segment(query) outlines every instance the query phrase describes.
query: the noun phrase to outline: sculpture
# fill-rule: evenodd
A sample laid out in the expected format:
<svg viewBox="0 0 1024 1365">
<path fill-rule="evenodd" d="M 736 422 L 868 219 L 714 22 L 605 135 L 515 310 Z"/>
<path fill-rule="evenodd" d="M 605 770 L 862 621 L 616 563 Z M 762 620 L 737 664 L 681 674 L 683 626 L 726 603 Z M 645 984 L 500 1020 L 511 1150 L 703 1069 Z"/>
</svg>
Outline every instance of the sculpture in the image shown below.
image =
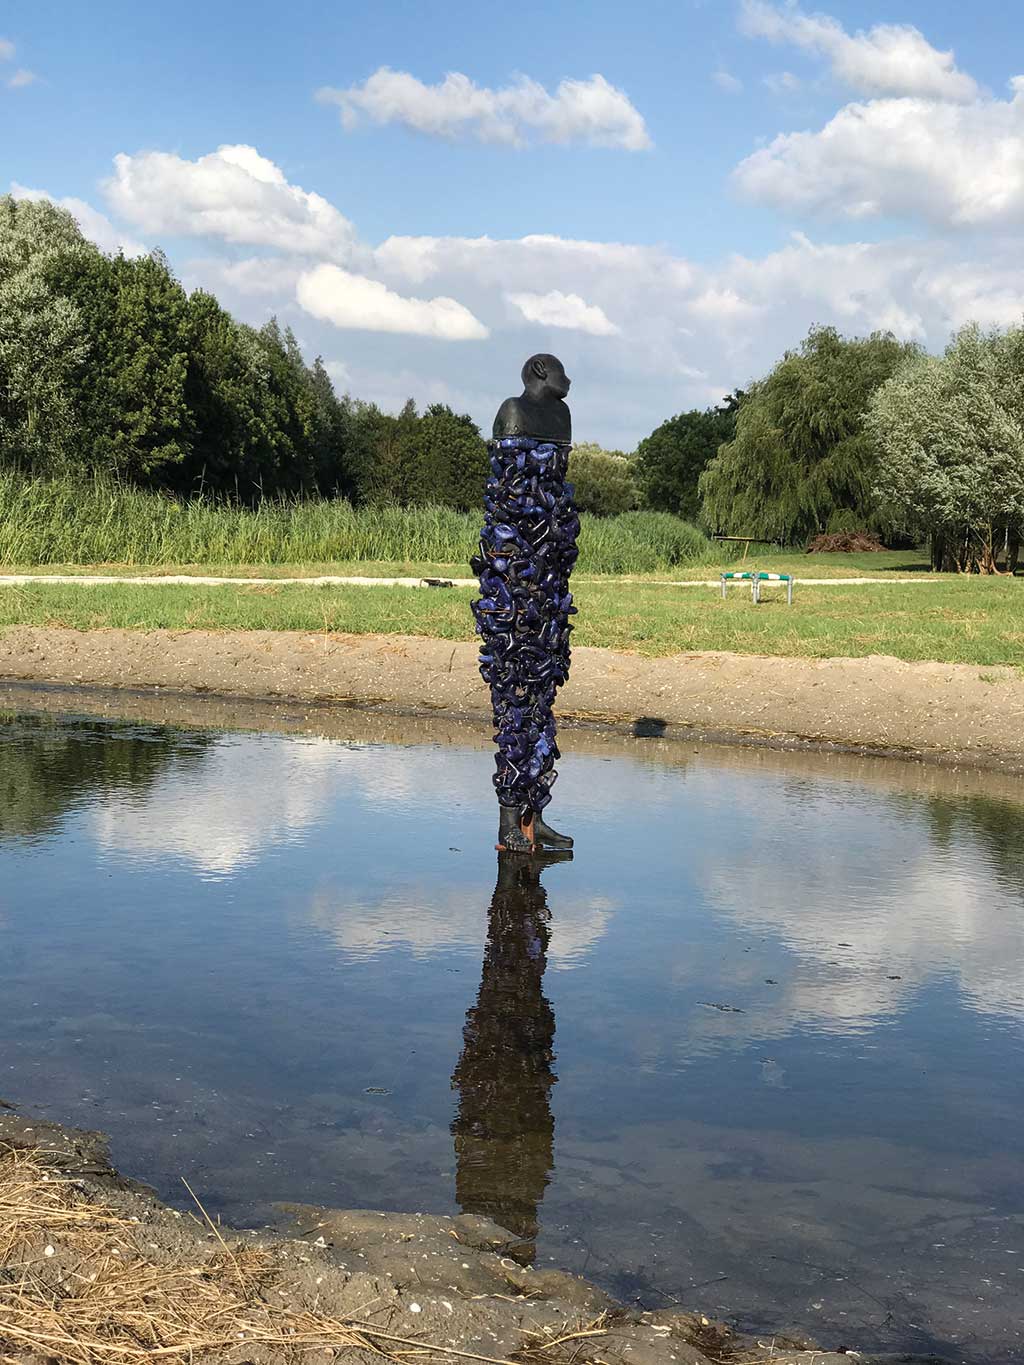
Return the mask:
<svg viewBox="0 0 1024 1365">
<path fill-rule="evenodd" d="M 479 577 L 481 596 L 471 604 L 481 642 L 480 671 L 490 688 L 498 751 L 494 783 L 499 802 L 498 850 L 531 854 L 538 848 L 569 849 L 574 841 L 551 828 L 543 817 L 556 776 L 554 764 L 559 755 L 553 709 L 555 694 L 569 676 L 571 617 L 575 612 L 568 578 L 577 557 L 578 517 L 574 506 L 572 485 L 566 482 L 572 423 L 565 398 L 571 384 L 559 359 L 541 353 L 530 358 L 523 367 L 524 394 L 504 401 L 497 414 L 489 447 L 491 474 L 485 490 L 485 522 L 472 568 Z"/>
<path fill-rule="evenodd" d="M 571 445 L 571 414 L 565 400 L 571 386 L 562 364 L 556 357 L 539 353 L 528 360 L 521 371 L 525 391 L 518 397 L 510 397 L 503 402 L 496 415 L 492 434 L 495 442 L 505 437 L 526 436 L 566 445 Z"/>
</svg>

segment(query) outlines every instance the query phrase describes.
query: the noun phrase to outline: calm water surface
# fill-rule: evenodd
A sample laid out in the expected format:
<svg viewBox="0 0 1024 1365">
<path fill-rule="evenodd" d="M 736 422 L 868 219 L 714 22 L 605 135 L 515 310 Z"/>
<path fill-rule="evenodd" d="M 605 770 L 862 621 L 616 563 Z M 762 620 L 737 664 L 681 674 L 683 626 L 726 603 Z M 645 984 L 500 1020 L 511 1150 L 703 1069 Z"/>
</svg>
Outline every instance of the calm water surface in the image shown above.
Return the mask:
<svg viewBox="0 0 1024 1365">
<path fill-rule="evenodd" d="M 484 1211 L 518 1232 L 526 1254 L 570 1266 L 644 1307 L 695 1306 L 764 1331 L 797 1324 L 833 1344 L 942 1351 L 954 1359 L 990 1362 L 1023 1359 L 1024 1275 L 1024 805 L 957 790 L 953 777 L 896 777 L 889 767 L 668 745 L 568 740 L 556 811 L 577 836 L 576 858 L 531 872 L 497 867 L 486 748 L 474 741 L 391 744 L 8 715 L 0 724 L 0 951 L 3 963 L 0 1093 L 35 1113 L 110 1132 L 116 1161 L 178 1203 L 182 1174 L 224 1218 L 246 1225 L 274 1219 L 278 1199 L 375 1208 Z"/>
</svg>

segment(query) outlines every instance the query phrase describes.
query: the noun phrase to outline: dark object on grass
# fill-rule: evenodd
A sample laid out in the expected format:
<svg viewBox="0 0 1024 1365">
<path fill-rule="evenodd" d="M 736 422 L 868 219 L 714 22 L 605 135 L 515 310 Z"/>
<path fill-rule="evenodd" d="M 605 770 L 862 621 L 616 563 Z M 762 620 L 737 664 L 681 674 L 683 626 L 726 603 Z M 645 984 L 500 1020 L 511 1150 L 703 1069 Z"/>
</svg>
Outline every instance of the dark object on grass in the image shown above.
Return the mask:
<svg viewBox="0 0 1024 1365">
<path fill-rule="evenodd" d="M 842 532 L 821 534 L 815 537 L 807 546 L 806 553 L 849 553 L 882 552 L 885 548 L 878 536 L 874 533 L 867 531 L 844 531 Z"/>
<path fill-rule="evenodd" d="M 480 671 L 490 688 L 498 751 L 494 783 L 501 808 L 498 847 L 511 852 L 534 852 L 537 846 L 567 848 L 572 843 L 537 818 L 550 801 L 558 752 L 553 707 L 557 690 L 569 676 L 571 617 L 576 612 L 569 589 L 569 576 L 576 560 L 579 520 L 566 476 L 571 436 L 570 413 L 564 401 L 570 383 L 559 360 L 538 354 L 523 367 L 524 395 L 503 402 L 494 422 L 494 438 L 489 447 L 491 474 L 485 490 L 485 519 L 479 551 L 470 562 L 480 581 L 481 596 L 471 604 L 481 638 Z"/>
</svg>

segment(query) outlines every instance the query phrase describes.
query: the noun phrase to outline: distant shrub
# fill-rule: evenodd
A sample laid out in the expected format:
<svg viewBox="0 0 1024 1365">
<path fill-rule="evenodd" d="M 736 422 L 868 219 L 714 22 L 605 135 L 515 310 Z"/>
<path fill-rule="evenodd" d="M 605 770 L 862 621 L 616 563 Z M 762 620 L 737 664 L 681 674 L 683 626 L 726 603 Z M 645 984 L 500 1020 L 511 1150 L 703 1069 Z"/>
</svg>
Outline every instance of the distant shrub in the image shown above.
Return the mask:
<svg viewBox="0 0 1024 1365">
<path fill-rule="evenodd" d="M 633 511 L 616 517 L 584 519 L 580 537 L 580 567 L 588 571 L 620 574 L 654 572 L 682 565 L 725 561 L 727 552 L 714 543 L 698 528 L 668 513 L 645 511 Z"/>
</svg>

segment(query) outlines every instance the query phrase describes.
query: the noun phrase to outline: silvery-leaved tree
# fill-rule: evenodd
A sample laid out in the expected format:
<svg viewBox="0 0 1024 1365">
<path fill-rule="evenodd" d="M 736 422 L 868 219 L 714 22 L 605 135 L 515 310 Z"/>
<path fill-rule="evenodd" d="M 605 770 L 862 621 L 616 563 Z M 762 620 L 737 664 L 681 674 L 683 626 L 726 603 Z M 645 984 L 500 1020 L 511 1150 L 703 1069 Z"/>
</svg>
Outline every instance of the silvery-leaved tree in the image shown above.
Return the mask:
<svg viewBox="0 0 1024 1365">
<path fill-rule="evenodd" d="M 942 357 L 914 356 L 875 392 L 870 401 L 866 424 L 881 453 L 875 477 L 875 494 L 894 516 L 932 538 L 934 567 L 963 572 L 996 573 L 996 555 L 1004 540 L 1015 546 L 1024 522 L 1024 331 L 984 332 L 973 323 L 956 333 Z"/>
<path fill-rule="evenodd" d="M 51 271 L 56 258 L 82 253 L 89 250 L 72 216 L 48 202 L 16 201 L 9 195 L 0 197 L 0 459 L 46 470 L 63 468 L 71 459 L 75 435 L 73 380 L 89 351 L 80 309 L 53 286 Z"/>
<path fill-rule="evenodd" d="M 595 442 L 578 442 L 573 448 L 569 460 L 568 477 L 574 488 L 574 501 L 579 511 L 601 516 L 614 516 L 633 510 L 637 507 L 641 499 L 636 461 L 622 452 L 606 450 Z"/>
</svg>

